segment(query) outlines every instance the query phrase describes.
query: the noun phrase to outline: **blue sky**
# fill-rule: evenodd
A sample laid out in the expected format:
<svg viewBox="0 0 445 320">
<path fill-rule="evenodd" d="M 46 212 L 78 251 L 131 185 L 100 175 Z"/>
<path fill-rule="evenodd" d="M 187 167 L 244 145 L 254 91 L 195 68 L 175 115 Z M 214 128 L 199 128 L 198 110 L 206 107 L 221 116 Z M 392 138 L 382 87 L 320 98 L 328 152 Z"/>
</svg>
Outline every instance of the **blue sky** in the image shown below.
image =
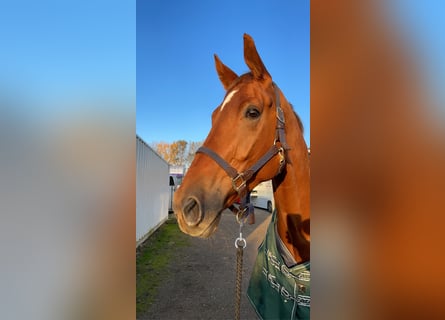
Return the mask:
<svg viewBox="0 0 445 320">
<path fill-rule="evenodd" d="M 131 1 L 111 0 L 71 1 L 46 0 L 42 1 L 16 0 L 18 1 L 3 1 L 0 5 L 0 37 L 1 41 L 0 60 L 0 93 L 14 95 L 14 98 L 29 100 L 35 108 L 30 108 L 25 112 L 32 113 L 32 117 L 40 117 L 44 118 L 63 115 L 76 110 L 67 110 L 65 106 L 105 98 L 115 102 L 119 101 L 133 109 L 135 102 L 136 68 L 136 3 Z"/>
<path fill-rule="evenodd" d="M 204 140 L 211 127 L 211 113 L 221 103 L 225 92 L 215 71 L 213 53 L 217 54 L 223 62 L 238 74 L 242 74 L 248 71 L 243 58 L 243 34 L 248 33 L 253 37 L 260 55 L 268 70 L 287 98 L 292 104 L 304 123 L 306 143 L 310 144 L 310 81 L 309 48 L 310 43 L 309 22 L 309 1 L 280 0 L 274 1 L 196 1 L 151 0 L 153 1 L 137 1 L 137 94 L 136 131 L 139 136 L 148 143 L 162 141 L 170 142 L 181 139 L 188 141 L 199 141 Z"/>
<path fill-rule="evenodd" d="M 115 103 L 125 105 L 132 112 L 137 98 L 136 131 L 145 141 L 202 140 L 210 129 L 210 114 L 223 98 L 224 92 L 214 69 L 213 54 L 217 53 L 224 63 L 240 74 L 247 71 L 243 58 L 242 33 L 247 32 L 254 37 L 260 54 L 273 77 L 300 115 L 305 125 L 305 139 L 310 144 L 309 103 L 309 2 L 305 1 L 200 1 L 145 0 L 140 2 L 119 0 L 61 1 L 3 1 L 0 5 L 0 38 L 2 42 L 0 53 L 0 96 L 11 95 L 15 98 L 28 100 L 40 108 L 32 108 L 22 111 L 30 118 L 39 117 L 43 118 L 65 116 L 65 103 L 78 104 L 76 100 L 88 101 L 103 97 Z M 436 0 L 425 1 L 397 0 L 387 4 L 417 56 L 429 88 L 442 107 L 445 100 L 445 48 L 443 2 Z"/>
</svg>

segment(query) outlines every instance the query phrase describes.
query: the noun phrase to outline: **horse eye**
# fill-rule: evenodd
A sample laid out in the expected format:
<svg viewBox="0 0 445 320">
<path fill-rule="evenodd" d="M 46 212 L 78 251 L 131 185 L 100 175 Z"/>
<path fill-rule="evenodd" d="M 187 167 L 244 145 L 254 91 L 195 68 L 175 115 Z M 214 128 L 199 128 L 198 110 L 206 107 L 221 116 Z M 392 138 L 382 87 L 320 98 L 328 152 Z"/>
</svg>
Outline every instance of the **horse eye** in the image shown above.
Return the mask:
<svg viewBox="0 0 445 320">
<path fill-rule="evenodd" d="M 246 112 L 245 116 L 247 117 L 245 118 L 256 119 L 260 116 L 260 111 L 253 107 L 250 107 Z"/>
</svg>

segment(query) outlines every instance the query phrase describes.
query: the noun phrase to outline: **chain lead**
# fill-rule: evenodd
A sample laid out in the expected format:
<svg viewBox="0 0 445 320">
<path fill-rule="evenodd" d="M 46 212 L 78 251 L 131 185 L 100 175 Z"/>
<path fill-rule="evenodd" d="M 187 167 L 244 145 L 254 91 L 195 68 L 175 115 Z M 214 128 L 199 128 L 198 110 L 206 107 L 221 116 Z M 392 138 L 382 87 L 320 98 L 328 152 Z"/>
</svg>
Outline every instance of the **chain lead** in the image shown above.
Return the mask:
<svg viewBox="0 0 445 320">
<path fill-rule="evenodd" d="M 247 244 L 245 238 L 243 238 L 242 231 L 242 229 L 244 225 L 243 221 L 239 221 L 240 226 L 239 231 L 239 236 L 235 241 L 235 247 L 238 248 L 240 247 L 245 248 Z"/>
<path fill-rule="evenodd" d="M 237 249 L 236 277 L 235 298 L 235 320 L 239 320 L 240 318 L 241 295 L 242 279 L 243 252 L 243 250 L 247 244 L 245 238 L 243 238 L 242 231 L 244 224 L 243 220 L 238 220 L 239 224 L 239 237 L 235 241 L 235 246 Z"/>
</svg>

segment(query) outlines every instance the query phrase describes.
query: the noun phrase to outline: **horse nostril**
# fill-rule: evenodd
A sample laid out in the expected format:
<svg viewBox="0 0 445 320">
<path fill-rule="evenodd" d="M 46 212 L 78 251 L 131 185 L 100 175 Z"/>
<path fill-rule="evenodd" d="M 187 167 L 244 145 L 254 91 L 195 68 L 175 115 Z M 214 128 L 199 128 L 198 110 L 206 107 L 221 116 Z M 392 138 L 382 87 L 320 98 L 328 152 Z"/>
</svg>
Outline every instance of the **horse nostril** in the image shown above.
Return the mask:
<svg viewBox="0 0 445 320">
<path fill-rule="evenodd" d="M 195 198 L 190 197 L 186 200 L 184 205 L 183 208 L 184 217 L 187 224 L 187 225 L 191 226 L 195 226 L 199 224 L 201 220 L 201 211 L 199 203 Z"/>
</svg>

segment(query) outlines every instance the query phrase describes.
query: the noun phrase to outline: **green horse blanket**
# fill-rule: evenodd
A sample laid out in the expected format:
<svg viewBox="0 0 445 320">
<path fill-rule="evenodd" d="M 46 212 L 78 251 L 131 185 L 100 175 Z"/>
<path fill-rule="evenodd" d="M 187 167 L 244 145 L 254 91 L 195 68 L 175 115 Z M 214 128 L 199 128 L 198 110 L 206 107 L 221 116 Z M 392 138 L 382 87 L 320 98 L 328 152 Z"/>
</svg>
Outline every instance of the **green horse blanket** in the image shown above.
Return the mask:
<svg viewBox="0 0 445 320">
<path fill-rule="evenodd" d="M 310 262 L 302 263 L 288 268 L 277 248 L 277 244 L 276 221 L 276 212 L 274 212 L 265 237 L 258 249 L 258 253 L 249 284 L 247 295 L 256 312 L 260 319 L 266 320 L 273 319 L 290 319 L 295 320 L 306 319 L 310 319 Z"/>
</svg>

